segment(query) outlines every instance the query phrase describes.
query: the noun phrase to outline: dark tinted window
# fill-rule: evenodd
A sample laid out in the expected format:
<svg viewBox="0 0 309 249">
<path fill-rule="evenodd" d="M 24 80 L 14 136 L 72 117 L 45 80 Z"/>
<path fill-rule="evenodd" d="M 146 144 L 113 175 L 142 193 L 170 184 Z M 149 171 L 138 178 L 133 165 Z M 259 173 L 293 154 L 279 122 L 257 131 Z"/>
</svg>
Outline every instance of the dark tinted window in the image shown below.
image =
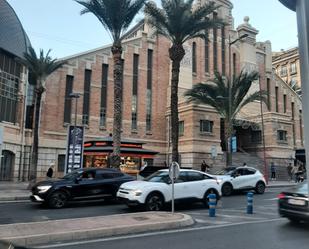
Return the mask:
<svg viewBox="0 0 309 249">
<path fill-rule="evenodd" d="M 91 180 L 95 178 L 96 176 L 96 175 L 95 171 L 84 171 L 81 175 L 82 179 L 86 179 Z"/>
<path fill-rule="evenodd" d="M 123 176 L 123 174 L 119 172 L 109 172 L 101 171 L 97 171 L 97 174 L 96 178 L 99 179 L 111 179 L 121 177 Z"/>
<path fill-rule="evenodd" d="M 196 172 L 188 172 L 188 181 L 198 181 L 203 180 L 205 179 L 203 174 Z"/>
<path fill-rule="evenodd" d="M 187 172 L 181 171 L 183 172 L 180 172 L 179 176 L 176 180 L 176 183 L 187 182 Z"/>
<path fill-rule="evenodd" d="M 244 175 L 251 175 L 255 174 L 256 171 L 253 169 L 244 169 Z"/>
</svg>

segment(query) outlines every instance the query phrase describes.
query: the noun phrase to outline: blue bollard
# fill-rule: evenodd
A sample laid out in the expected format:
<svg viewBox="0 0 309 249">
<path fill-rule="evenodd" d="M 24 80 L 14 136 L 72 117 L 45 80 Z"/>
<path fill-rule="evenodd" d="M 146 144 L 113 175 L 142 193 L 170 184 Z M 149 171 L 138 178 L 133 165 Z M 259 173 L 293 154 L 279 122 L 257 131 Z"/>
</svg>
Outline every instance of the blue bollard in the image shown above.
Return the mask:
<svg viewBox="0 0 309 249">
<path fill-rule="evenodd" d="M 247 214 L 253 214 L 253 192 L 248 192 L 247 195 Z"/>
<path fill-rule="evenodd" d="M 209 194 L 207 197 L 209 201 L 208 200 L 209 210 L 209 217 L 215 217 L 216 209 L 215 210 L 216 206 L 216 194 Z"/>
</svg>

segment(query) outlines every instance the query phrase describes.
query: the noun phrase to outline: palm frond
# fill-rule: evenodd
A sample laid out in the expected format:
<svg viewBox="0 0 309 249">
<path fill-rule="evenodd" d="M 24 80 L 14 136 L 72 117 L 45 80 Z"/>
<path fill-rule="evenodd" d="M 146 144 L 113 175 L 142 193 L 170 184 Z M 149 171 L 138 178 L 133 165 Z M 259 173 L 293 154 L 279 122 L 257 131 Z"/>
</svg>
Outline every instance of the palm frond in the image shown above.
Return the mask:
<svg viewBox="0 0 309 249">
<path fill-rule="evenodd" d="M 24 54 L 25 59 L 23 62 L 25 65 L 29 70 L 33 77 L 37 80 L 40 79 L 45 81 L 46 77 L 59 68 L 63 66 L 66 62 L 67 61 L 60 61 L 56 59 L 52 59 L 49 54 L 50 54 L 51 50 L 49 50 L 45 55 L 43 50 L 40 50 L 39 56 L 38 57 L 35 51 L 32 47 L 29 47 L 28 52 Z"/>
<path fill-rule="evenodd" d="M 215 19 L 205 18 L 218 8 L 220 7 L 212 2 L 203 4 L 203 5 L 197 8 L 193 8 L 194 0 L 161 0 L 162 10 L 156 6 L 152 2 L 146 3 L 145 12 L 150 24 L 155 28 L 157 33 L 162 35 L 169 39 L 172 43 L 177 44 L 183 44 L 184 42 L 197 37 L 205 38 L 205 29 L 209 29 L 211 28 L 218 27 L 224 23 L 221 19 Z"/>
<path fill-rule="evenodd" d="M 234 79 L 231 83 L 232 90 L 231 103 L 229 102 L 229 80 L 222 76 L 220 73 L 216 72 L 214 79 L 211 80 L 205 83 L 200 83 L 196 84 L 189 90 L 185 92 L 185 96 L 189 102 L 209 105 L 215 108 L 222 117 L 229 117 L 230 105 L 231 104 L 231 114 L 230 118 L 233 119 L 242 108 L 248 104 L 257 100 L 262 101 L 267 105 L 267 91 L 256 91 L 252 93 L 248 94 L 252 84 L 252 82 L 258 78 L 258 74 L 255 72 L 247 73 L 243 72 L 239 75 L 234 77 Z"/>
<path fill-rule="evenodd" d="M 143 6 L 146 0 L 74 0 L 85 8 L 81 12 L 81 14 L 90 13 L 94 14 L 102 24 L 105 29 L 110 33 L 113 39 L 114 43 L 119 43 L 123 36 L 124 32 L 128 29 L 134 18 Z"/>
</svg>

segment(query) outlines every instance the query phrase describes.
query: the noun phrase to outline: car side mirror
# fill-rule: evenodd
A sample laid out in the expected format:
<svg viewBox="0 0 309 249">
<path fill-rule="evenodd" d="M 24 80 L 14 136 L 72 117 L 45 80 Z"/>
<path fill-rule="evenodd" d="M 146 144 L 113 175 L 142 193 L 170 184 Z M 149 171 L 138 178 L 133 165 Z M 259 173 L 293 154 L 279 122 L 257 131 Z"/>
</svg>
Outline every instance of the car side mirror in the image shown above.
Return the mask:
<svg viewBox="0 0 309 249">
<path fill-rule="evenodd" d="M 232 173 L 231 175 L 234 179 L 235 178 L 237 177 L 236 173 Z"/>
<path fill-rule="evenodd" d="M 81 177 L 77 177 L 76 176 L 75 181 L 76 184 L 80 182 L 82 179 Z"/>
</svg>

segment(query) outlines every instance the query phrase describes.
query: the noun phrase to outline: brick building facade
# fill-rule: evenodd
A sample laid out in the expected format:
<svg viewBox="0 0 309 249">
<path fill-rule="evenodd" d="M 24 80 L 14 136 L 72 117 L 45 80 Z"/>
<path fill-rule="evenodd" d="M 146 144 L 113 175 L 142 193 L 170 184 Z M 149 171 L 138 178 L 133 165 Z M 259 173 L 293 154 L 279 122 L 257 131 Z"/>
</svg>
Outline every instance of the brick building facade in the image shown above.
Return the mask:
<svg viewBox="0 0 309 249">
<path fill-rule="evenodd" d="M 245 18 L 243 23 L 235 29 L 231 12 L 233 6 L 229 0 L 216 0 L 222 7 L 214 14 L 228 21 L 229 25 L 221 29 L 208 30 L 208 40 L 196 39 L 185 44 L 186 54 L 181 64 L 179 87 L 179 114 L 180 126 L 179 149 L 181 166 L 198 168 L 204 159 L 216 169 L 224 166 L 223 137 L 224 128 L 219 115 L 214 109 L 208 106 L 189 104 L 183 96 L 184 92 L 198 82 L 204 82 L 213 77 L 216 70 L 227 76 L 238 73 L 242 70 L 259 70 L 260 80 L 252 85 L 252 89 L 266 89 L 269 94 L 270 109 L 258 102 L 250 104 L 240 112 L 234 124 L 234 128 L 237 138 L 239 151 L 261 157 L 263 149 L 262 130 L 264 126 L 265 143 L 267 162 L 276 161 L 284 167 L 294 156 L 294 149 L 303 147 L 301 112 L 301 102 L 296 93 L 276 75 L 272 68 L 271 42 L 256 42 L 256 36 L 258 31 L 250 25 L 249 18 Z M 110 44 L 103 47 L 65 58 L 69 62 L 49 77 L 46 84 L 47 89 L 42 104 L 38 169 L 38 178 L 44 176 L 50 162 L 54 161 L 58 164 L 57 174 L 62 175 L 66 143 L 67 127 L 69 123 L 73 123 L 75 111 L 77 112 L 77 123 L 85 125 L 85 140 L 108 136 L 113 130 L 113 64 Z M 143 147 L 159 152 L 152 164 L 160 166 L 170 162 L 171 154 L 170 125 L 170 69 L 171 65 L 168 54 L 169 41 L 162 37 L 157 37 L 144 19 L 128 32 L 123 42 L 124 77 L 123 82 L 123 127 L 122 138 L 128 138 L 145 143 Z M 77 111 L 69 97 L 70 92 L 79 92 L 83 94 L 78 100 Z M 31 146 L 30 131 L 26 135 L 25 144 Z M 230 46 L 231 42 L 245 34 L 249 35 Z M 19 166 L 15 164 L 12 178 L 17 179 L 16 170 Z M 27 123 L 31 129 L 31 115 L 28 115 Z M 31 100 L 28 109 L 31 114 Z M 264 124 L 262 124 L 262 112 Z"/>
</svg>

